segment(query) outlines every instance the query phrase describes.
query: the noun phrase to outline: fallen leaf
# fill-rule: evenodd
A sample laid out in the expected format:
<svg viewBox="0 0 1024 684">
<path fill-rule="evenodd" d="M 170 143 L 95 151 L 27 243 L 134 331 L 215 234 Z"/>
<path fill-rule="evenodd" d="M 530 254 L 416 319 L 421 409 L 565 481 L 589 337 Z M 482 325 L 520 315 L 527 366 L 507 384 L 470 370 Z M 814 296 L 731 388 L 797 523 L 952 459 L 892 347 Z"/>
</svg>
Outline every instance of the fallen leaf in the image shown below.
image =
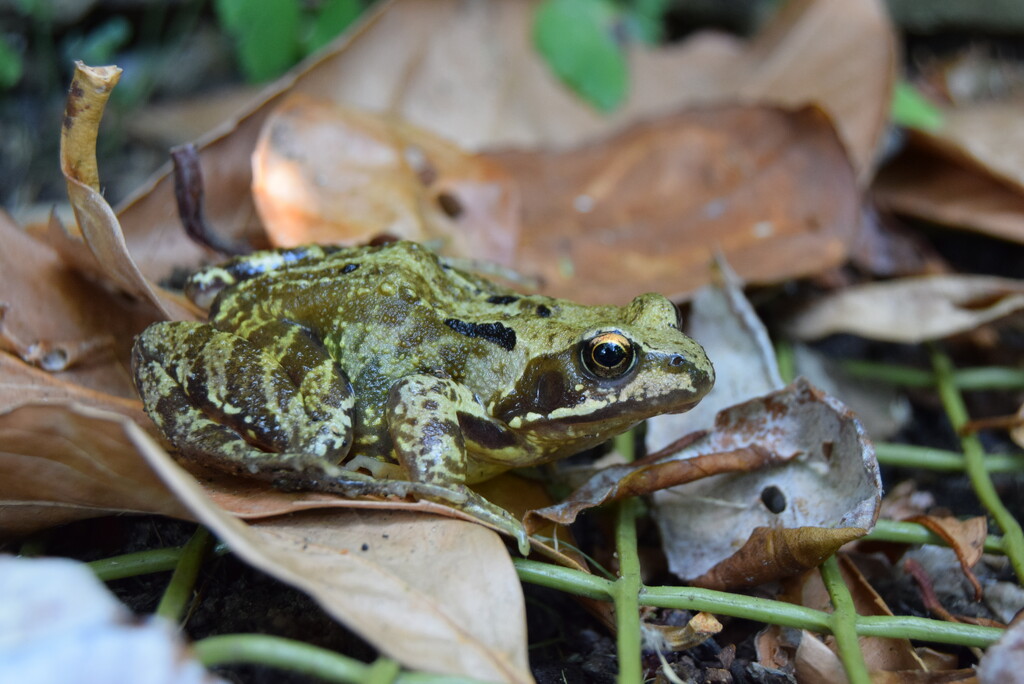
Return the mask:
<svg viewBox="0 0 1024 684">
<path fill-rule="evenodd" d="M 0 525 L 0 535 L 9 538 L 72 521 L 116 513 L 154 513 L 189 519 L 189 513 L 139 456 L 132 438 L 133 432 L 142 429 L 119 414 L 72 404 L 22 405 L 0 414 L 0 506 L 4 510 Z"/>
<path fill-rule="evenodd" d="M 470 155 L 438 136 L 397 120 L 346 108 L 300 95 L 292 95 L 273 111 L 266 122 L 253 155 L 253 197 L 268 236 L 275 246 L 291 247 L 309 243 L 364 244 L 381 235 L 419 241 L 442 240 L 441 253 L 510 264 L 518 239 L 519 200 L 516 186 L 502 168 L 484 157 Z"/>
<path fill-rule="evenodd" d="M 948 109 L 943 112 L 941 127 L 934 131 L 917 131 L 914 135 L 919 136 L 924 143 L 969 166 L 980 168 L 992 176 L 1012 186 L 1019 192 L 1024 192 L 1024 128 L 1020 116 L 1024 101 L 1018 100 L 1004 100 L 975 103 Z"/>
<path fill-rule="evenodd" d="M 935 152 L 914 148 L 905 151 L 880 170 L 872 186 L 872 195 L 879 206 L 892 212 L 916 217 L 951 227 L 973 230 L 999 238 L 1024 244 L 1024 193 L 980 170 L 963 165 Z"/>
<path fill-rule="evenodd" d="M 85 387 L 123 397 L 134 397 L 135 393 L 125 361 L 134 335 L 154 319 L 151 314 L 128 305 L 123 298 L 91 282 L 68 267 L 52 249 L 19 230 L 5 213 L 0 210 L 0 301 L 4 309 L 0 314 L 0 348 L 16 354 L 25 361 L 51 371 L 54 378 L 69 381 Z"/>
<path fill-rule="evenodd" d="M 724 474 L 655 493 L 655 515 L 672 572 L 685 579 L 719 587 L 743 585 L 748 574 L 780 576 L 792 572 L 795 565 L 764 567 L 772 558 L 772 550 L 751 542 L 747 548 L 762 554 L 745 555 L 743 564 L 721 565 L 745 545 L 757 528 L 796 530 L 803 528 L 827 528 L 829 532 L 778 532 L 792 545 L 797 539 L 813 543 L 805 558 L 813 558 L 823 553 L 827 536 L 834 549 L 873 527 L 882 493 L 878 465 L 872 449 L 857 420 L 838 402 L 798 379 L 791 387 L 741 404 L 719 414 L 714 430 L 730 446 L 756 445 L 790 462 L 754 473 Z M 802 552 L 785 551 L 786 556 L 800 561 Z M 860 533 L 838 531 L 844 528 L 862 529 Z"/>
<path fill-rule="evenodd" d="M 866 178 L 887 118 L 895 52 L 892 32 L 880 2 L 824 0 L 794 3 L 795 9 L 783 14 L 749 48 L 721 34 L 701 34 L 679 46 L 631 50 L 631 93 L 623 108 L 612 117 L 603 118 L 562 88 L 529 42 L 534 3 L 503 1 L 466 5 L 456 0 L 400 0 L 382 4 L 317 58 L 270 86 L 262 100 L 204 137 L 199 149 L 207 182 L 207 215 L 213 227 L 228 240 L 246 239 L 258 245 L 262 234 L 249 191 L 252 182 L 250 158 L 267 117 L 289 93 L 305 93 L 351 107 L 383 112 L 429 130 L 473 151 L 498 148 L 565 149 L 600 139 L 627 126 L 689 106 L 766 100 L 794 107 L 817 102 L 833 117 L 846 148 L 852 151 L 859 178 Z M 169 177 L 162 172 L 125 203 L 119 214 L 128 245 L 142 272 L 155 281 L 162 281 L 177 268 L 197 266 L 210 256 L 187 241 L 173 211 L 173 190 Z M 830 172 L 814 176 L 809 188 L 833 177 L 834 165 L 826 165 Z M 559 261 L 557 253 L 541 261 L 546 270 Z M 836 215 L 847 216 L 845 198 Z M 817 230 L 832 231 L 832 224 L 820 224 Z M 843 255 L 835 252 L 831 263 L 841 262 Z M 808 261 L 793 258 L 797 270 Z M 576 258 L 575 266 L 582 269 L 587 262 Z"/>
<path fill-rule="evenodd" d="M 21 361 L 12 355 L 0 352 L 0 412 L 5 412 L 23 405 L 33 403 L 65 403 L 106 410 L 126 416 L 141 426 L 152 428 L 152 422 L 145 414 L 139 401 L 92 390 L 85 386 L 57 378 L 53 374 L 40 370 Z"/>
<path fill-rule="evenodd" d="M 523 234 L 517 269 L 540 278 L 543 293 L 590 303 L 626 302 L 645 291 L 660 291 L 674 297 L 689 293 L 711 280 L 712 256 L 720 251 L 746 281 L 765 283 L 815 273 L 843 262 L 860 220 L 859 193 L 844 148 L 821 110 L 786 111 L 765 107 L 723 107 L 687 111 L 638 125 L 607 140 L 566 152 L 511 152 L 488 155 L 509 169 L 523 195 Z M 813 185 L 821 192 L 804 192 Z"/>
<path fill-rule="evenodd" d="M 843 332 L 883 341 L 915 344 L 968 331 L 1024 308 L 1024 281 L 981 275 L 940 275 L 914 277 L 854 286 L 819 298 L 790 320 L 787 329 L 789 334 L 799 339 L 817 339 L 830 334 Z"/>
<path fill-rule="evenodd" d="M 140 429 L 132 432 L 133 442 L 153 469 L 196 518 L 207 526 L 246 562 L 312 596 L 329 613 L 390 657 L 411 668 L 506 682 L 531 682 L 526 655 L 525 611 L 519 581 L 503 543 L 496 534 L 480 525 L 444 517 L 399 511 L 317 510 L 277 517 L 247 525 L 210 502 L 201 486 Z"/>
<path fill-rule="evenodd" d="M 526 661 L 525 620 L 521 587 L 501 538 L 478 524 L 438 516 L 396 511 L 316 510 L 275 517 L 247 525 L 214 505 L 194 478 L 175 463 L 146 432 L 122 416 L 85 407 L 29 404 L 0 415 L 0 498 L 5 512 L 0 530 L 7 537 L 69 521 L 116 512 L 148 512 L 198 520 L 209 527 L 247 562 L 314 597 L 330 613 L 381 650 L 408 667 L 513 682 L 531 682 Z"/>
<path fill-rule="evenodd" d="M 869 672 L 902 672 L 923 671 L 925 667 L 909 639 L 892 637 L 859 637 L 861 648 Z M 856 613 L 863 616 L 893 616 L 892 611 L 859 570 L 846 556 L 841 554 L 839 558 L 839 566 L 843 582 L 850 593 Z M 819 573 L 814 572 L 788 582 L 780 598 L 795 604 L 832 613 L 832 602 Z M 823 641 L 835 655 L 835 638 L 829 635 Z M 800 672 L 800 656 L 798 652 L 797 668 Z"/>
<path fill-rule="evenodd" d="M 5 607 L 0 619 L 0 631 L 5 637 L 0 643 L 0 680 L 11 682 L 143 682 L 147 684 L 214 684 L 225 681 L 213 676 L 190 654 L 175 625 L 159 616 L 136 616 L 111 594 L 85 564 L 59 558 L 29 559 L 0 556 L 0 603 Z"/>
</svg>

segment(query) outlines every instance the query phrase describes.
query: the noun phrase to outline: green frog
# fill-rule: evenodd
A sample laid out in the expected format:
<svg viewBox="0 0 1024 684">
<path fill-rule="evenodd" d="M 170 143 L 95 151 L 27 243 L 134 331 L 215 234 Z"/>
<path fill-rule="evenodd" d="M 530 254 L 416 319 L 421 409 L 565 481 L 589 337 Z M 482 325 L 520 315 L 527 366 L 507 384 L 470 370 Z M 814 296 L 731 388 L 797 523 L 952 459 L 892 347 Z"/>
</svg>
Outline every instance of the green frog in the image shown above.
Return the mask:
<svg viewBox="0 0 1024 684">
<path fill-rule="evenodd" d="M 148 414 L 186 460 L 249 477 L 264 479 L 284 488 L 335 492 L 345 496 L 384 495 L 442 501 L 515 536 L 524 554 L 530 546 L 520 521 L 466 487 L 510 469 L 546 463 L 596 445 L 654 415 L 689 410 L 711 389 L 715 373 L 701 346 L 681 332 L 678 309 L 662 295 L 644 294 L 625 306 L 587 306 L 545 296 L 520 294 L 453 266 L 415 242 L 394 242 L 386 245 L 348 248 L 313 246 L 257 252 L 196 273 L 185 288 L 189 298 L 210 311 L 208 322 L 163 322 L 149 326 L 136 340 L 132 356 L 133 375 Z"/>
</svg>

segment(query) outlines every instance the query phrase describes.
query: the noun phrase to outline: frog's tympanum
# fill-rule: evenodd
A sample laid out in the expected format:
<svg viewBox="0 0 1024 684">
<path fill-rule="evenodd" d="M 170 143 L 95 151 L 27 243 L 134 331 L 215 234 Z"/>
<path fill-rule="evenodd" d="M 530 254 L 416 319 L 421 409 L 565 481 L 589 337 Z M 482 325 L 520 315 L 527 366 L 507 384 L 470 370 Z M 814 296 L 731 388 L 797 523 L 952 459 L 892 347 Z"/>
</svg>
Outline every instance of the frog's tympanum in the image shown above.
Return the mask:
<svg viewBox="0 0 1024 684">
<path fill-rule="evenodd" d="M 353 248 L 306 247 L 256 253 L 199 272 L 189 281 L 188 295 L 210 310 L 209 322 L 165 322 L 152 325 L 137 338 L 132 357 L 135 380 L 148 413 L 185 459 L 296 489 L 331 491 L 347 496 L 396 495 L 443 501 L 517 536 L 521 548 L 528 548 L 522 524 L 466 487 L 507 470 L 563 458 L 600 443 L 651 416 L 691 409 L 712 387 L 714 371 L 701 346 L 682 333 L 676 307 L 662 295 L 644 294 L 625 306 L 586 306 L 548 297 L 518 294 L 451 266 L 416 243 L 398 242 L 381 246 Z"/>
</svg>

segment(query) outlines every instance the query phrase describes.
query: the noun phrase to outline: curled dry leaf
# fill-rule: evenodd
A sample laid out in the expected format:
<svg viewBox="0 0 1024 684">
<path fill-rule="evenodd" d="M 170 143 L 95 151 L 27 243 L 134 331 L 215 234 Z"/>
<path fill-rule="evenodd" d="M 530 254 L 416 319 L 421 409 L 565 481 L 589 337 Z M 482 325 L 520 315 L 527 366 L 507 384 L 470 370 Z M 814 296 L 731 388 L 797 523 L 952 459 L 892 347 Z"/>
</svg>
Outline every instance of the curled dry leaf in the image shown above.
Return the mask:
<svg viewBox="0 0 1024 684">
<path fill-rule="evenodd" d="M 108 97 L 119 79 L 121 70 L 116 67 L 90 67 L 76 61 L 76 67 L 66 106 L 61 139 L 61 167 L 66 180 L 69 198 L 76 217 L 82 241 L 69 233 L 64 239 L 79 243 L 80 250 L 90 249 L 105 277 L 125 292 L 151 304 L 165 317 L 175 319 L 195 318 L 195 308 L 181 296 L 163 290 L 145 278 L 130 255 L 116 215 L 100 193 L 95 151 L 99 122 Z"/>
<path fill-rule="evenodd" d="M 498 163 L 469 154 L 436 135 L 397 120 L 342 107 L 296 94 L 285 100 L 267 119 L 253 155 L 253 197 L 269 238 L 275 246 L 290 247 L 313 242 L 324 243 L 363 244 L 380 235 L 420 241 L 442 240 L 444 254 L 510 263 L 518 238 L 519 201 L 516 186 Z"/>
<path fill-rule="evenodd" d="M 0 534 L 6 537 L 20 535 L 76 520 L 123 512 L 154 513 L 183 518 L 190 517 L 188 511 L 139 457 L 132 435 L 143 430 L 122 415 L 68 403 L 23 405 L 0 414 L 0 507 L 4 508 L 0 522 Z"/>
<path fill-rule="evenodd" d="M 721 249 L 732 266 L 748 281 L 773 282 L 826 269 L 842 262 L 859 223 L 859 193 L 844 148 L 822 111 L 810 107 L 793 112 L 768 107 L 722 107 L 687 111 L 636 126 L 612 138 L 567 152 L 512 152 L 489 155 L 509 169 L 524 197 L 523 236 L 518 269 L 541 277 L 544 293 L 593 303 L 624 302 L 643 291 L 660 291 L 673 296 L 691 292 L 710 280 L 712 255 Z M 804 188 L 814 186 L 822 192 L 807 193 Z"/>
<path fill-rule="evenodd" d="M 18 355 L 22 360 L 52 372 L 55 378 L 123 397 L 135 397 L 128 371 L 124 365 L 133 335 L 154 319 L 150 313 L 131 306 L 120 297 L 84 278 L 72 269 L 50 248 L 27 235 L 16 227 L 6 214 L 0 211 L 0 305 L 0 348 Z"/>
<path fill-rule="evenodd" d="M 939 275 L 907 278 L 884 282 L 859 285 L 820 298 L 790 320 L 788 327 L 790 334 L 801 339 L 817 339 L 833 333 L 850 333 L 873 339 L 901 343 L 916 344 L 968 331 L 1024 308 L 1024 281 L 990 276 L 958 275 Z"/>
<path fill-rule="evenodd" d="M 656 516 L 671 570 L 682 578 L 713 587 L 738 586 L 752 581 L 761 582 L 815 565 L 846 542 L 865 533 L 875 524 L 882 486 L 872 448 L 855 417 L 837 401 L 798 379 L 792 386 L 728 409 L 718 414 L 713 433 L 720 435 L 721 450 L 755 445 L 789 462 L 782 466 L 744 474 L 724 474 L 655 493 Z M 778 546 L 764 546 L 765 539 Z M 750 536 L 763 527 L 754 540 Z"/>
</svg>

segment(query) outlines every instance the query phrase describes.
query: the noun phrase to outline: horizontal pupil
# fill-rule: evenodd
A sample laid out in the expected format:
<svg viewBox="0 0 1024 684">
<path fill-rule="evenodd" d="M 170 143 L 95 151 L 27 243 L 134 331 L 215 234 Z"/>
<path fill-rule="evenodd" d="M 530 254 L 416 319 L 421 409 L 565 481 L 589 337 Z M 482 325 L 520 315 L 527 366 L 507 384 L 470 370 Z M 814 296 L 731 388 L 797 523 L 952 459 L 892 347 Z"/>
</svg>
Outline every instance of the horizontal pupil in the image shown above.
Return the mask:
<svg viewBox="0 0 1024 684">
<path fill-rule="evenodd" d="M 626 355 L 625 351 L 620 344 L 609 343 L 602 343 L 595 348 L 594 353 L 594 358 L 596 362 L 605 367 L 610 368 L 620 364 L 624 359 Z"/>
</svg>

